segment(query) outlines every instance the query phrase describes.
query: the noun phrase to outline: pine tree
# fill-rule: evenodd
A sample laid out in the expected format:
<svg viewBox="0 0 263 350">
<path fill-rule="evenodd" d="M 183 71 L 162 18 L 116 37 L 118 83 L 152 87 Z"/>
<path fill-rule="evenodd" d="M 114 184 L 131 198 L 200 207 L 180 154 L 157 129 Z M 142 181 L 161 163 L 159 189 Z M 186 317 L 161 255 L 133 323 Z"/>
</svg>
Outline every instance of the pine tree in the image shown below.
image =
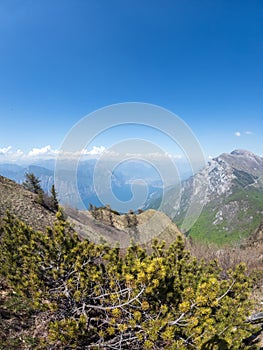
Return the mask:
<svg viewBox="0 0 263 350">
<path fill-rule="evenodd" d="M 43 192 L 42 187 L 41 189 L 40 182 L 41 182 L 39 178 L 37 177 L 32 173 L 25 173 L 25 180 L 23 183 L 23 185 L 25 188 L 26 189 L 33 193 L 38 194 L 39 192 Z"/>
<path fill-rule="evenodd" d="M 52 209 L 57 212 L 59 207 L 59 204 L 57 198 L 57 192 L 56 192 L 54 184 L 53 184 L 51 188 L 51 192 L 52 204 Z"/>
</svg>

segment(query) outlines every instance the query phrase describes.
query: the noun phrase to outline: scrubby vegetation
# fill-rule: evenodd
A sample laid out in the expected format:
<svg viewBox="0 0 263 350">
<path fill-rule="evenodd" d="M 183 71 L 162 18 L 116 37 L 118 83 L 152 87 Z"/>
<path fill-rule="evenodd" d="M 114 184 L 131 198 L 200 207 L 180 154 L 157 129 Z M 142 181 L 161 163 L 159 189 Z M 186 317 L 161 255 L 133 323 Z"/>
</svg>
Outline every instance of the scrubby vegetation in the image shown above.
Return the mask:
<svg viewBox="0 0 263 350">
<path fill-rule="evenodd" d="M 174 349 L 256 349 L 256 345 L 248 345 L 245 341 L 255 330 L 255 326 L 245 321 L 251 309 L 251 303 L 249 297 L 252 285 L 245 272 L 245 264 L 240 264 L 228 271 L 222 271 L 215 260 L 209 262 L 199 261 L 186 250 L 184 240 L 180 237 L 167 248 L 164 243 L 155 241 L 150 252 L 134 244 L 124 253 L 118 248 L 112 248 L 105 245 L 97 245 L 86 240 L 80 240 L 64 220 L 59 210 L 55 225 L 44 233 L 35 231 L 8 214 L 1 228 L 0 249 L 0 273 L 2 282 L 0 313 L 7 315 L 1 319 L 0 348 L 7 349 Z M 24 319 L 24 326 L 17 327 L 16 318 Z"/>
<path fill-rule="evenodd" d="M 202 259 L 208 262 L 209 261 L 216 259 L 222 271 L 227 271 L 235 268 L 235 266 L 241 263 L 245 263 L 247 269 L 247 273 L 252 281 L 252 298 L 255 302 L 254 307 L 255 312 L 262 312 L 263 292 L 263 266 L 262 243 L 253 241 L 251 242 L 248 241 L 246 245 L 226 246 L 219 249 L 218 245 L 210 244 L 201 244 L 198 242 L 191 240 L 186 242 L 191 255 L 195 256 L 198 260 Z"/>
</svg>

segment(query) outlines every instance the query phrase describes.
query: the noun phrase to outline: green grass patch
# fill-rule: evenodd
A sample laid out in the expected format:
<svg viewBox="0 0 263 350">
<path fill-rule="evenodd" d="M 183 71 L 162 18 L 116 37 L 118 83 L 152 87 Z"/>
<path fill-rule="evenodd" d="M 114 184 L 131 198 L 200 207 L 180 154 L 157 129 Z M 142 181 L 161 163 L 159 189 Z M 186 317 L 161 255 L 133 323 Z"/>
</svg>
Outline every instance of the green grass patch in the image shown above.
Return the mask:
<svg viewBox="0 0 263 350">
<path fill-rule="evenodd" d="M 214 205 L 216 203 L 211 203 L 204 208 L 200 216 L 196 222 L 192 227 L 187 234 L 197 241 L 204 243 L 212 243 L 219 246 L 233 244 L 241 241 L 246 238 L 255 231 L 262 221 L 263 203 L 263 190 L 250 187 L 246 189 L 238 187 L 232 195 L 228 197 L 220 204 Z M 223 220 L 219 223 L 213 224 L 216 218 L 216 214 L 223 206 L 231 203 L 232 202 L 238 202 L 239 208 L 237 215 L 232 218 L 231 223 L 227 221 L 227 217 L 223 217 Z M 179 228 L 181 223 L 180 221 Z"/>
</svg>

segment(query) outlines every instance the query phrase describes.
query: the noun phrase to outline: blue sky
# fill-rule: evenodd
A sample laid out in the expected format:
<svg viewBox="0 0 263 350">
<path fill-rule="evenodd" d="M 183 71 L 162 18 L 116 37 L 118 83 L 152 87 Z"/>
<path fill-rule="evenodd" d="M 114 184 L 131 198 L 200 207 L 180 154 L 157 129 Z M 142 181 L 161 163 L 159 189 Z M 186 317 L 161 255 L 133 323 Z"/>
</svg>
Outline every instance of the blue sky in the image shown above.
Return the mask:
<svg viewBox="0 0 263 350">
<path fill-rule="evenodd" d="M 199 140 L 206 156 L 214 156 L 240 147 L 262 155 L 263 115 L 263 0 L 202 0 L 168 1 L 62 0 L 0 0 L 0 154 L 27 153 L 34 149 L 35 155 L 58 149 L 69 130 L 84 116 L 99 108 L 112 104 L 137 101 L 159 105 L 179 115 L 189 126 Z M 116 130 L 98 139 L 94 146 L 107 146 L 118 139 Z M 121 133 L 122 138 L 130 135 L 131 131 L 123 129 Z M 167 142 L 168 152 L 173 153 L 172 146 Z M 146 134 L 151 137 L 149 129 Z"/>
</svg>

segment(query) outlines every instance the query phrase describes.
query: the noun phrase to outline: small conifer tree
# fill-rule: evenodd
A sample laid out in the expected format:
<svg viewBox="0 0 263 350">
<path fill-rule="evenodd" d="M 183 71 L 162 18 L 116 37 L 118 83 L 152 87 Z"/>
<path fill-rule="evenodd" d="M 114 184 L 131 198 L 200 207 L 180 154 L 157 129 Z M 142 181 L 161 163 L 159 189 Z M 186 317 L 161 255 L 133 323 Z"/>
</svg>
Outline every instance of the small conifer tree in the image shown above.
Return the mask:
<svg viewBox="0 0 263 350">
<path fill-rule="evenodd" d="M 39 178 L 37 177 L 32 173 L 25 173 L 25 180 L 23 183 L 23 187 L 24 185 L 25 189 L 29 190 L 29 191 L 34 193 L 37 194 L 41 191 L 43 192 L 42 187 L 41 189 L 40 182 L 41 182 Z"/>
<path fill-rule="evenodd" d="M 59 205 L 57 197 L 57 192 L 56 192 L 54 184 L 53 184 L 51 188 L 51 193 L 52 205 L 52 209 L 57 212 L 59 207 Z"/>
</svg>

